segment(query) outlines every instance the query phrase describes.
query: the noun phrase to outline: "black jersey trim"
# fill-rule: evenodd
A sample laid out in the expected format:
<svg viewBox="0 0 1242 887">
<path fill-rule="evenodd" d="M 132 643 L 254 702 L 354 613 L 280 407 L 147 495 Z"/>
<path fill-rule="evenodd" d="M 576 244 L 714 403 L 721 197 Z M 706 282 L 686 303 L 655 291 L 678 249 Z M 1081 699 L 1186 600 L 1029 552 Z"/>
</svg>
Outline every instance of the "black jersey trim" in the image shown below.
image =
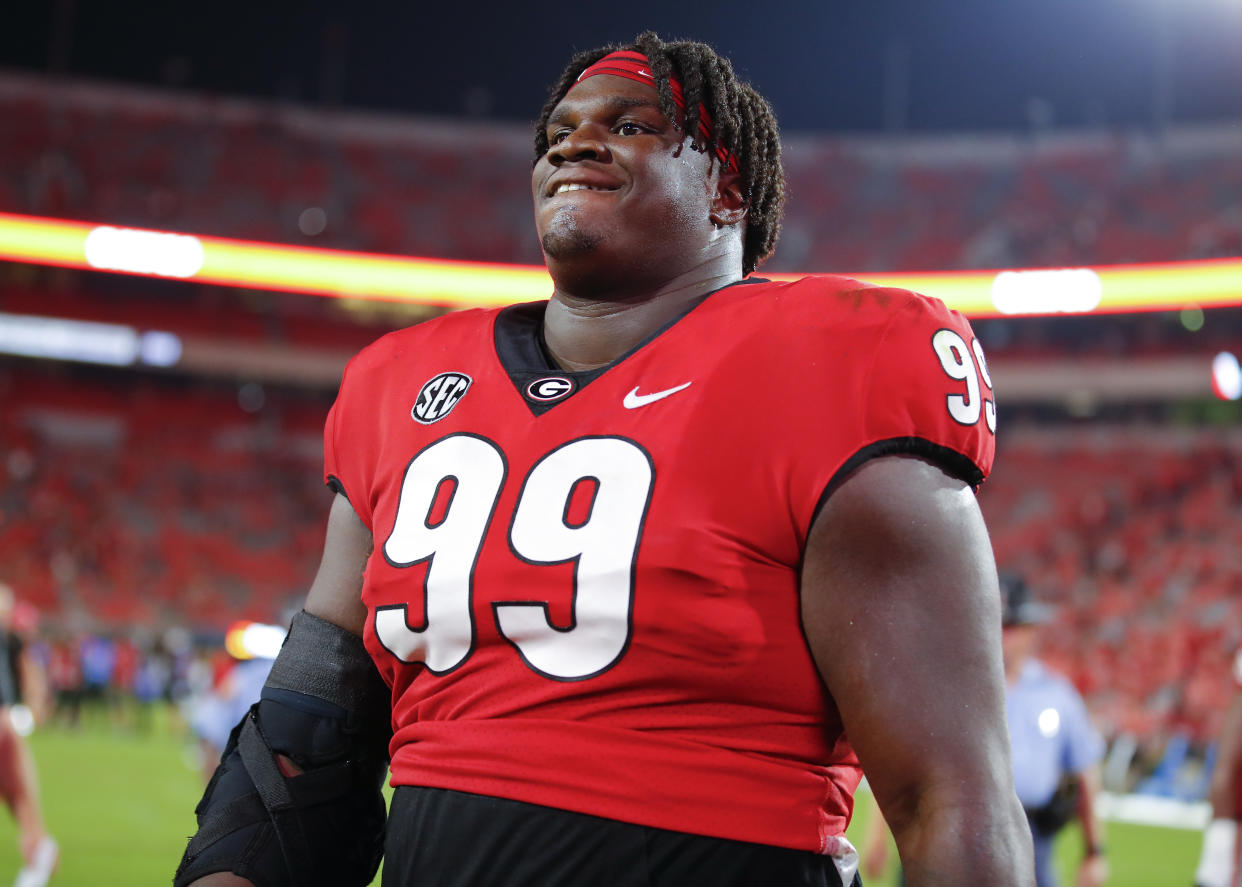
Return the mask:
<svg viewBox="0 0 1242 887">
<path fill-rule="evenodd" d="M 517 391 L 534 415 L 538 416 L 571 399 L 589 384 L 642 349 L 684 318 L 717 292 L 739 285 L 770 283 L 766 278 L 747 277 L 710 291 L 687 305 L 679 312 L 611 363 L 593 370 L 577 372 L 564 370 L 554 362 L 547 348 L 543 333 L 543 320 L 548 301 L 522 303 L 506 307 L 497 314 L 493 330 L 494 345 L 497 358 Z M 533 401 L 525 396 L 525 387 L 536 379 L 551 374 L 566 376 L 575 383 L 575 390 L 568 395 L 552 402 Z"/>
<path fill-rule="evenodd" d="M 334 475 L 328 474 L 326 481 L 327 487 L 334 492 L 342 496 L 349 502 L 349 497 L 342 482 Z"/>
<path fill-rule="evenodd" d="M 920 437 L 908 436 L 881 440 L 861 448 L 840 467 L 826 485 L 817 502 L 811 518 L 811 526 L 833 492 L 859 467 L 872 459 L 892 455 L 910 455 L 923 458 L 933 463 L 950 475 L 967 483 L 976 490 L 984 479 L 984 472 L 973 460 L 956 450 Z"/>
</svg>

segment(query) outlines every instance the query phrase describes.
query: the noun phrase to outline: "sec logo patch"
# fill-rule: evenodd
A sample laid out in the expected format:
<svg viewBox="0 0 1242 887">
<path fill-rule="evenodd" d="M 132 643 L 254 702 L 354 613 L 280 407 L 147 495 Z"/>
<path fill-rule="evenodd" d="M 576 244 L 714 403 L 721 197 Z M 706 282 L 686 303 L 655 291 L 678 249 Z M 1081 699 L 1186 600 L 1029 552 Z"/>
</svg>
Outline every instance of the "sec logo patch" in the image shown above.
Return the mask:
<svg viewBox="0 0 1242 887">
<path fill-rule="evenodd" d="M 526 396 L 531 399 L 542 402 L 549 402 L 558 400 L 568 395 L 574 391 L 575 385 L 573 381 L 565 377 L 558 376 L 540 378 L 531 382 L 526 389 Z"/>
<path fill-rule="evenodd" d="M 423 385 L 411 411 L 411 418 L 423 424 L 431 424 L 445 417 L 462 398 L 472 383 L 471 377 L 461 372 L 445 372 L 437 375 Z"/>
</svg>

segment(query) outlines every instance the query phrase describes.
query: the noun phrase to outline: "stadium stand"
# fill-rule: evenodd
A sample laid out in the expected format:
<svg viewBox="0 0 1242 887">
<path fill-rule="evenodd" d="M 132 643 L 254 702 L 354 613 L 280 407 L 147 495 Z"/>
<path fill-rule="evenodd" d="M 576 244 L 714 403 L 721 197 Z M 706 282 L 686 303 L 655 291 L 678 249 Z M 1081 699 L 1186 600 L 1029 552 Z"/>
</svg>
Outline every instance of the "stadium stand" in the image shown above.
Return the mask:
<svg viewBox="0 0 1242 887">
<path fill-rule="evenodd" d="M 19 137 L 0 141 L 0 210 L 215 235 L 422 256 L 521 263 L 541 262 L 538 245 L 530 234 L 527 176 L 533 153 L 525 127 L 336 112 L 136 88 L 54 81 L 11 73 L 0 75 L 0 113 Z M 894 138 L 787 138 L 786 152 L 790 199 L 782 243 L 768 270 L 880 271 L 1126 263 L 1242 255 L 1242 132 L 1228 124 L 1159 134 L 1112 131 Z M 303 214 L 319 209 L 318 221 Z"/>
<path fill-rule="evenodd" d="M 91 623 L 115 628 L 126 624 L 223 626 L 235 618 L 269 619 L 306 586 L 318 561 L 326 496 L 317 478 L 325 397 L 285 396 L 249 413 L 239 406 L 235 392 L 181 382 L 149 381 L 97 373 L 33 374 L 17 370 L 3 374 L 3 490 L 0 494 L 0 555 L 6 577 L 50 618 L 89 614 Z"/>
<path fill-rule="evenodd" d="M 1106 732 L 1143 735 L 1185 733 L 1197 739 L 1216 735 L 1230 685 L 1219 677 L 1227 674 L 1233 654 L 1242 644 L 1242 599 L 1234 593 L 1242 583 L 1242 436 L 1237 431 L 1130 425 L 1073 430 L 1041 427 L 1009 428 L 993 478 L 980 491 L 998 561 L 1025 573 L 1057 609 L 1055 629 L 1046 633 L 1043 655 L 1081 688 Z"/>
</svg>

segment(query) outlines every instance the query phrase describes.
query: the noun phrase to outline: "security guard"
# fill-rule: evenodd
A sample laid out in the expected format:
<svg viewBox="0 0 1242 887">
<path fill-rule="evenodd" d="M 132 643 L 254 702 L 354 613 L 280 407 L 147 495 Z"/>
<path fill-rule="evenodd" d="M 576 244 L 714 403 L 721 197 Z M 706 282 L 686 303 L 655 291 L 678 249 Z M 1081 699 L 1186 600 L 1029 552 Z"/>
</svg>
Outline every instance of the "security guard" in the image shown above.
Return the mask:
<svg viewBox="0 0 1242 887">
<path fill-rule="evenodd" d="M 1099 787 L 1098 765 L 1104 753 L 1104 741 L 1091 722 L 1083 699 L 1071 682 L 1034 657 L 1040 626 L 1050 620 L 1052 609 L 1034 599 L 1022 576 L 1002 573 L 1003 635 L 1007 712 L 1017 795 L 1026 810 L 1033 836 L 1038 887 L 1054 887 L 1057 883 L 1052 864 L 1053 838 L 1074 817 L 1081 820 L 1086 847 L 1077 882 L 1080 887 L 1097 887 L 1108 877 L 1100 824 L 1093 811 Z"/>
</svg>

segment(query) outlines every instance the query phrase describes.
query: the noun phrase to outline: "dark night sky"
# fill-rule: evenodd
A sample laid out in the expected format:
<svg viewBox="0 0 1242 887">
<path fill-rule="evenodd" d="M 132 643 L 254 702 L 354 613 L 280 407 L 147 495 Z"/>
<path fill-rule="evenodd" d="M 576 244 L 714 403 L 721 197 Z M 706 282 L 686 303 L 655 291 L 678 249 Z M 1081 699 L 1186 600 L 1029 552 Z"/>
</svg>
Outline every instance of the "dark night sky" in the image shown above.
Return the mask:
<svg viewBox="0 0 1242 887">
<path fill-rule="evenodd" d="M 771 99 L 786 130 L 875 131 L 898 119 L 914 130 L 1017 128 L 1027 125 L 1031 99 L 1044 99 L 1057 124 L 1149 125 L 1156 117 L 1162 57 L 1166 62 L 1169 112 L 1174 120 L 1242 120 L 1242 0 L 821 0 L 817 2 L 718 0 L 708 3 L 638 0 L 613 4 L 459 2 L 288 3 L 253 0 L 249 3 L 125 2 L 121 0 L 46 0 L 13 5 L 0 38 L 0 66 L 237 94 L 279 97 L 360 108 L 530 120 L 570 51 L 625 39 L 644 28 L 708 41 L 731 56 L 737 68 Z M 897 117 L 886 117 L 886 59 L 905 59 L 908 75 L 887 80 L 907 89 Z"/>
</svg>

